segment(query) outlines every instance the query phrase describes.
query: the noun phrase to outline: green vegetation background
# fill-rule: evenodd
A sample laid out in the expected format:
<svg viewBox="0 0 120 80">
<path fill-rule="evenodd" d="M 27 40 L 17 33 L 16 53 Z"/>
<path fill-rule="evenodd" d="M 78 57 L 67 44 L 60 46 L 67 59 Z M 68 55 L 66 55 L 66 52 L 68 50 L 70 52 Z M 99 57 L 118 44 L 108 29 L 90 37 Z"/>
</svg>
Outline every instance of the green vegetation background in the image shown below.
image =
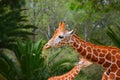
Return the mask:
<svg viewBox="0 0 120 80">
<path fill-rule="evenodd" d="M 42 48 L 45 43 L 52 37 L 54 30 L 58 27 L 58 23 L 61 21 L 65 21 L 67 24 L 67 28 L 68 30 L 72 29 L 76 29 L 76 34 L 85 40 L 93 43 L 99 45 L 105 45 L 120 47 L 120 1 L 118 0 L 63 0 L 0 0 L 0 80 L 47 80 L 49 77 L 57 75 L 61 75 L 67 72 L 72 69 L 76 62 L 78 62 L 78 54 L 71 48 L 67 46 L 65 46 L 61 48 L 55 49 L 51 49 L 45 52 L 42 52 Z M 101 80 L 101 78 L 103 71 L 102 67 L 96 64 L 94 64 L 82 70 L 79 74 L 75 80 Z"/>
</svg>

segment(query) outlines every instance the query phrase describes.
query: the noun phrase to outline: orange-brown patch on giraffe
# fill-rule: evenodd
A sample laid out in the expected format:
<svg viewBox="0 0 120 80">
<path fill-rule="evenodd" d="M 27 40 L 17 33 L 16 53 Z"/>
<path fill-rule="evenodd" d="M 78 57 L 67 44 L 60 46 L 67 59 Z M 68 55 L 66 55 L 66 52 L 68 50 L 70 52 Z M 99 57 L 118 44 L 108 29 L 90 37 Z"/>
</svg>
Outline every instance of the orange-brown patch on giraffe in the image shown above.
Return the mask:
<svg viewBox="0 0 120 80">
<path fill-rule="evenodd" d="M 120 80 L 120 77 L 116 77 L 116 80 Z"/>
<path fill-rule="evenodd" d="M 106 68 L 110 66 L 112 64 L 106 61 L 103 65 L 104 68 Z"/>
<path fill-rule="evenodd" d="M 90 52 L 92 52 L 90 47 L 87 47 L 87 51 Z"/>
<path fill-rule="evenodd" d="M 81 46 L 86 47 L 85 43 L 81 43 Z"/>
<path fill-rule="evenodd" d="M 91 54 L 89 52 L 86 57 L 86 58 L 90 60 L 91 58 Z"/>
<path fill-rule="evenodd" d="M 76 42 L 79 43 L 79 41 L 80 40 L 76 39 Z"/>
<path fill-rule="evenodd" d="M 106 72 L 107 76 L 108 75 L 110 74 L 110 70 L 109 68 Z"/>
<path fill-rule="evenodd" d="M 79 73 L 79 70 L 76 70 L 76 73 Z"/>
<path fill-rule="evenodd" d="M 71 77 L 71 80 L 75 79 L 72 77 Z"/>
<path fill-rule="evenodd" d="M 97 52 L 99 52 L 100 54 L 101 51 L 98 47 Z"/>
<path fill-rule="evenodd" d="M 75 42 L 74 41 L 73 46 L 77 48 L 78 46 L 79 45 Z"/>
<path fill-rule="evenodd" d="M 116 74 L 118 76 L 120 76 L 120 69 L 119 69 Z"/>
<path fill-rule="evenodd" d="M 86 56 L 86 50 L 84 49 L 82 53 L 81 51 L 81 54 L 82 56 Z"/>
<path fill-rule="evenodd" d="M 116 56 L 117 59 L 120 59 L 120 53 L 117 53 Z"/>
<path fill-rule="evenodd" d="M 110 73 L 109 75 L 110 79 L 114 79 L 115 75 L 116 74 Z"/>
<path fill-rule="evenodd" d="M 99 58 L 99 59 L 98 63 L 101 64 L 103 64 L 105 60 L 104 58 Z"/>
<path fill-rule="evenodd" d="M 102 53 L 106 54 L 107 52 L 108 51 L 104 49 L 103 48 Z"/>
<path fill-rule="evenodd" d="M 111 72 L 116 72 L 117 68 L 116 64 L 112 64 L 111 68 Z"/>
<path fill-rule="evenodd" d="M 98 56 L 97 50 L 93 49 L 93 53 L 97 56 Z"/>
<path fill-rule="evenodd" d="M 117 60 L 117 64 L 120 69 L 120 60 Z"/>
<path fill-rule="evenodd" d="M 100 52 L 99 55 L 99 57 L 104 57 L 106 55 L 104 53 Z"/>
<path fill-rule="evenodd" d="M 64 75 L 64 79 L 68 78 L 70 74 L 65 76 Z"/>
<path fill-rule="evenodd" d="M 77 76 L 77 73 L 74 73 L 74 76 Z"/>
<path fill-rule="evenodd" d="M 91 61 L 96 62 L 98 61 L 97 56 L 96 58 L 93 54 L 92 57 Z"/>
<path fill-rule="evenodd" d="M 76 50 L 79 52 L 81 52 L 83 49 L 81 46 Z"/>
<path fill-rule="evenodd" d="M 117 52 L 116 50 L 112 50 L 111 52 L 114 56 Z"/>
<path fill-rule="evenodd" d="M 68 77 L 69 80 L 72 78 L 70 77 Z"/>
<path fill-rule="evenodd" d="M 112 57 L 112 62 L 116 62 L 116 59 L 114 55 Z"/>
<path fill-rule="evenodd" d="M 64 77 L 61 77 L 61 79 L 58 78 L 58 79 L 55 80 L 64 80 Z"/>
<path fill-rule="evenodd" d="M 102 80 L 108 80 L 107 74 L 106 76 L 105 73 L 102 77 Z"/>
<path fill-rule="evenodd" d="M 111 54 L 109 52 L 106 56 L 106 59 L 110 61 L 111 61 Z"/>
</svg>

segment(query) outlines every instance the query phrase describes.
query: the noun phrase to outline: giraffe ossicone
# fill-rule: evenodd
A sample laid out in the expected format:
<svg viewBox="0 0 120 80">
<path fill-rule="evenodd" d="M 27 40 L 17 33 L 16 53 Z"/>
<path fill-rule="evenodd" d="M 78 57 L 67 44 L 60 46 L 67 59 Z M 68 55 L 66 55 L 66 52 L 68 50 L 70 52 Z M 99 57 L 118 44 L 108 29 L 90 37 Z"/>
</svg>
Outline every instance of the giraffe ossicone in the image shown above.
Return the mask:
<svg viewBox="0 0 120 80">
<path fill-rule="evenodd" d="M 74 80 L 81 70 L 82 69 L 92 64 L 91 62 L 83 58 L 79 59 L 81 60 L 76 64 L 77 65 L 73 67 L 73 69 L 68 72 L 67 73 L 60 76 L 54 76 L 47 79 L 49 80 Z"/>
<path fill-rule="evenodd" d="M 102 80 L 120 80 L 120 49 L 115 47 L 107 46 L 101 46 L 93 44 L 89 42 L 87 42 L 83 40 L 76 35 L 75 34 L 73 30 L 70 31 L 66 30 L 65 26 L 65 22 L 61 22 L 60 21 L 59 26 L 54 33 L 53 37 L 49 40 L 43 48 L 44 50 L 49 48 L 51 47 L 55 47 L 64 46 L 62 45 L 67 44 L 72 47 L 81 55 L 86 59 L 90 61 L 98 64 L 102 66 L 104 69 L 105 70 L 103 76 L 102 75 Z"/>
</svg>

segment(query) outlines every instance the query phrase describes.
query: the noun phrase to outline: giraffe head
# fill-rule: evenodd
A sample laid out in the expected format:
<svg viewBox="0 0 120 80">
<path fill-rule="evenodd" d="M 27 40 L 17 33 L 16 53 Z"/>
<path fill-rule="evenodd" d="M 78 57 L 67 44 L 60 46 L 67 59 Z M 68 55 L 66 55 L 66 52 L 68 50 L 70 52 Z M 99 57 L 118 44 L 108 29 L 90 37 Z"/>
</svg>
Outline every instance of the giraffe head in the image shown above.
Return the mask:
<svg viewBox="0 0 120 80">
<path fill-rule="evenodd" d="M 47 42 L 43 48 L 43 49 L 47 49 L 53 47 L 58 47 L 63 45 L 67 43 L 68 43 L 69 39 L 70 41 L 70 36 L 73 35 L 74 31 L 74 30 L 69 31 L 65 29 L 67 28 L 65 27 L 65 25 L 66 27 L 65 22 L 61 22 L 60 21 L 59 26 L 54 33 L 53 37 Z"/>
<path fill-rule="evenodd" d="M 78 63 L 78 65 L 82 68 L 84 68 L 92 64 L 93 63 L 84 58 L 79 58 L 80 60 Z"/>
</svg>

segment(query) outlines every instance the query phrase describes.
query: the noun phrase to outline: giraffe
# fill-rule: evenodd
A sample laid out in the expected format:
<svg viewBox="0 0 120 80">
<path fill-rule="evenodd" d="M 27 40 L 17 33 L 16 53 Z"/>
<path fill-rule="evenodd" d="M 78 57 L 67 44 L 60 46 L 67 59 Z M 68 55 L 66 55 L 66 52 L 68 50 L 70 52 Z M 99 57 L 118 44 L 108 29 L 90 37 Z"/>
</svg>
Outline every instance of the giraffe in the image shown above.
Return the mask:
<svg viewBox="0 0 120 80">
<path fill-rule="evenodd" d="M 81 58 L 77 65 L 73 67 L 73 69 L 68 72 L 67 73 L 60 76 L 54 76 L 47 79 L 49 80 L 74 80 L 79 73 L 81 69 L 82 69 L 92 64 L 91 62 L 83 58 Z"/>
<path fill-rule="evenodd" d="M 104 68 L 104 72 L 102 76 L 102 80 L 120 80 L 120 49 L 115 47 L 109 46 L 96 45 L 92 43 L 84 41 L 84 40 L 80 38 L 76 35 L 74 30 L 69 31 L 67 30 L 66 30 L 65 26 L 65 22 L 61 22 L 60 21 L 59 26 L 54 33 L 53 37 L 44 45 L 43 49 L 46 50 L 52 47 L 59 47 L 64 45 L 65 44 L 66 44 L 72 47 L 80 54 L 78 55 L 82 55 L 82 57 L 94 63 L 96 63 L 100 65 Z"/>
</svg>

